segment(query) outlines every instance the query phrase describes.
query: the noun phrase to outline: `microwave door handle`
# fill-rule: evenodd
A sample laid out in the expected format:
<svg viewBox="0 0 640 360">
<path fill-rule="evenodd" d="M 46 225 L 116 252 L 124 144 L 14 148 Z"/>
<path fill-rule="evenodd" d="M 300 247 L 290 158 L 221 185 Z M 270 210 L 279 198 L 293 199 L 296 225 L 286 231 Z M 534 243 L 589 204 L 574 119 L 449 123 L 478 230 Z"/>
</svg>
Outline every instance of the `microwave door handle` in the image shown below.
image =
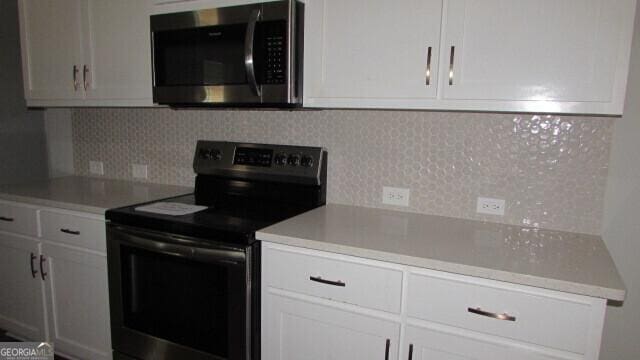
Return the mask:
<svg viewBox="0 0 640 360">
<path fill-rule="evenodd" d="M 254 44 L 255 32 L 256 24 L 260 18 L 261 14 L 261 9 L 255 9 L 251 14 L 250 20 L 247 26 L 247 30 L 245 38 L 245 67 L 249 83 L 254 93 L 259 97 L 261 97 L 261 91 L 260 87 L 257 82 L 255 73 L 254 58 Z"/>
</svg>

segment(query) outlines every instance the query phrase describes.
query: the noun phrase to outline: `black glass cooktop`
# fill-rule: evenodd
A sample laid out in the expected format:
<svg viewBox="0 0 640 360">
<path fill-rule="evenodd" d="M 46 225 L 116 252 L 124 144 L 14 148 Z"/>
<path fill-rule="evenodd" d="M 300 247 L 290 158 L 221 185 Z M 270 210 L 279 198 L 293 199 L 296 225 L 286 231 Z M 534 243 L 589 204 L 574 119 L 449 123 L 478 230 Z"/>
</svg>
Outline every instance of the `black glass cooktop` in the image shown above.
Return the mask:
<svg viewBox="0 0 640 360">
<path fill-rule="evenodd" d="M 294 216 L 306 211 L 308 208 L 281 202 L 250 199 L 232 196 L 212 203 L 195 200 L 197 196 L 193 194 L 156 201 L 181 203 L 195 205 L 207 206 L 207 209 L 191 214 L 179 216 L 166 215 L 136 210 L 141 204 L 116 209 L 108 210 L 106 214 L 107 219 L 118 224 L 193 237 L 238 243 L 250 243 L 255 240 L 255 231 Z"/>
</svg>

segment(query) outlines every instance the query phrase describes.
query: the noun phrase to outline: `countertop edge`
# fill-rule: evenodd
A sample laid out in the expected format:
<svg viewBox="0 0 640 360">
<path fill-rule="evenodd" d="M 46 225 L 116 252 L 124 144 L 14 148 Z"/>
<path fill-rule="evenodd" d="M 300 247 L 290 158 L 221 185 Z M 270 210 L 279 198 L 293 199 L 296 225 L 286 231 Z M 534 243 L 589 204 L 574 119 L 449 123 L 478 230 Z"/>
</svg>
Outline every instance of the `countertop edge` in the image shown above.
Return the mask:
<svg viewBox="0 0 640 360">
<path fill-rule="evenodd" d="M 615 301 L 624 302 L 626 295 L 626 290 L 603 287 L 554 279 L 490 269 L 433 259 L 416 257 L 394 253 L 374 250 L 312 240 L 280 235 L 259 231 L 255 234 L 258 240 L 328 252 L 388 262 L 463 275 L 476 277 L 534 287 Z"/>
<path fill-rule="evenodd" d="M 53 208 L 87 213 L 104 216 L 108 209 L 86 205 L 45 199 L 33 197 L 0 193 L 0 200 L 16 202 L 32 205 L 49 207 Z"/>
</svg>

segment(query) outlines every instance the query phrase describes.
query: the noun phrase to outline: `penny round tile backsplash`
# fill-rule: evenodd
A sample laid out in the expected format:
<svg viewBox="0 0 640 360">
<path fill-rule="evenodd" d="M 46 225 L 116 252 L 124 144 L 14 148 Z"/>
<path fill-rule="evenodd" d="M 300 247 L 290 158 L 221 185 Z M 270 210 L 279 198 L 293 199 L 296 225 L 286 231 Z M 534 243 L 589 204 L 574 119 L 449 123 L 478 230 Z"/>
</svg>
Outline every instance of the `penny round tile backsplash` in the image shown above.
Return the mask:
<svg viewBox="0 0 640 360">
<path fill-rule="evenodd" d="M 104 161 L 106 178 L 132 179 L 131 164 L 147 164 L 150 182 L 193 186 L 194 180 L 192 165 L 196 141 L 200 139 L 319 146 L 326 147 L 329 153 L 328 202 L 386 208 L 430 214 L 595 234 L 599 234 L 614 119 L 598 117 L 443 112 L 327 110 L 323 111 L 189 110 L 150 109 L 77 109 L 72 111 L 75 172 L 80 175 L 89 175 L 89 160 Z M 410 188 L 410 205 L 407 209 L 382 205 L 382 186 Z M 505 217 L 476 214 L 476 201 L 479 196 L 506 199 Z"/>
</svg>

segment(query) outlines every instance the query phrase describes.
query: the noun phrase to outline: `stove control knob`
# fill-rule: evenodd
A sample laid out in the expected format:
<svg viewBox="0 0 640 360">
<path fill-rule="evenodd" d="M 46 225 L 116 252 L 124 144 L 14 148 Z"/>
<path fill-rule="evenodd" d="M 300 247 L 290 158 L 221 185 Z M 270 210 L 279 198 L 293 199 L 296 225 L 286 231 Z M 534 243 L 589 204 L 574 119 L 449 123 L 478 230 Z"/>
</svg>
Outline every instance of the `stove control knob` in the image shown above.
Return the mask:
<svg viewBox="0 0 640 360">
<path fill-rule="evenodd" d="M 199 150 L 199 154 L 200 158 L 207 160 L 218 160 L 222 159 L 222 154 L 220 150 L 216 149 L 208 149 L 204 148 Z"/>
<path fill-rule="evenodd" d="M 211 149 L 210 152 L 211 159 L 216 160 L 221 160 L 222 158 L 222 153 L 220 150 L 216 149 Z"/>
<path fill-rule="evenodd" d="M 287 164 L 287 154 L 283 153 L 280 153 L 275 156 L 274 160 L 277 165 L 283 166 Z"/>
<path fill-rule="evenodd" d="M 299 154 L 293 154 L 289 156 L 287 161 L 289 166 L 296 166 L 300 165 L 301 158 Z"/>
<path fill-rule="evenodd" d="M 210 150 L 205 148 L 201 148 L 199 151 L 199 157 L 203 159 L 210 159 L 211 153 L 210 155 Z"/>
<path fill-rule="evenodd" d="M 313 157 L 306 155 L 301 158 L 301 166 L 306 167 L 312 167 L 314 163 Z"/>
</svg>

